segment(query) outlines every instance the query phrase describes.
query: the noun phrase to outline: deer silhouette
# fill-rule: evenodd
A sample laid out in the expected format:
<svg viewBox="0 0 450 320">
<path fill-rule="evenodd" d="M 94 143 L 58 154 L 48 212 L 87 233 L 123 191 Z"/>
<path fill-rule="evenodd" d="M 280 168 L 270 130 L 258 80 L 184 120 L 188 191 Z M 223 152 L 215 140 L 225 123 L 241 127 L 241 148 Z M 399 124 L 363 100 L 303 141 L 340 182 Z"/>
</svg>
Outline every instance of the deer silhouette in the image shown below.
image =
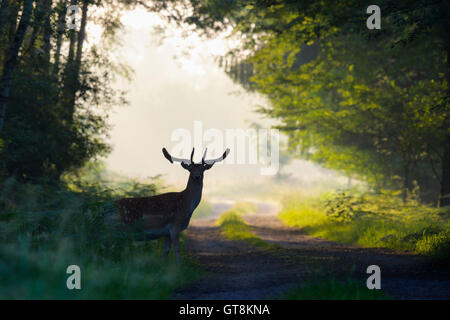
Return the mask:
<svg viewBox="0 0 450 320">
<path fill-rule="evenodd" d="M 224 160 L 231 150 L 227 148 L 223 155 L 217 159 L 205 160 L 207 149 L 205 151 L 201 163 L 194 163 L 193 158 L 195 149 L 193 148 L 190 159 L 185 159 L 172 157 L 164 147 L 162 150 L 164 157 L 172 163 L 176 162 L 180 162 L 182 167 L 190 172 L 186 188 L 180 192 L 171 192 L 148 197 L 132 198 L 124 198 L 116 201 L 120 209 L 120 215 L 122 220 L 125 224 L 129 224 L 137 220 L 142 219 L 143 230 L 147 239 L 165 238 L 164 253 L 166 258 L 173 244 L 177 261 L 180 262 L 179 251 L 179 234 L 188 227 L 192 214 L 199 204 L 201 200 L 202 195 L 204 171 L 211 169 L 215 163 Z"/>
</svg>

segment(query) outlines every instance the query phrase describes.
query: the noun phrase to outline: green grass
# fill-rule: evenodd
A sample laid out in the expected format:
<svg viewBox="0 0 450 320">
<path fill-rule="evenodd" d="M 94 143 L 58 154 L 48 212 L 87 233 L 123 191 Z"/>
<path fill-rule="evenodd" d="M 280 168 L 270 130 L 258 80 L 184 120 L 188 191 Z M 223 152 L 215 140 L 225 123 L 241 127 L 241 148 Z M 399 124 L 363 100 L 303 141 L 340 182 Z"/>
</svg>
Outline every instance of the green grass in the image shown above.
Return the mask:
<svg viewBox="0 0 450 320">
<path fill-rule="evenodd" d="M 244 241 L 254 246 L 266 249 L 275 249 L 280 247 L 266 242 L 254 234 L 250 226 L 246 224 L 242 217 L 244 215 L 255 211 L 256 209 L 254 205 L 250 203 L 237 203 L 234 207 L 227 211 L 222 214 L 216 222 L 216 223 L 221 229 L 223 235 L 227 238 L 231 240 L 235 240 Z"/>
<path fill-rule="evenodd" d="M 143 241 L 137 225 L 124 227 L 118 218 L 118 211 L 114 204 L 114 199 L 124 196 L 150 195 L 157 191 L 158 187 L 152 183 L 122 182 L 108 187 L 72 180 L 70 188 L 66 184 L 55 186 L 19 183 L 12 178 L 2 182 L 2 190 L 0 197 L 0 299 L 168 299 L 176 288 L 183 287 L 200 276 L 200 272 L 184 253 L 182 240 L 181 264 L 177 266 L 172 252 L 167 262 L 163 258 L 163 240 L 151 241 Z M 81 269 L 81 290 L 67 290 L 66 281 L 69 276 L 66 272 L 68 265 L 78 265 Z"/>
<path fill-rule="evenodd" d="M 395 194 L 386 192 L 379 194 L 360 193 L 355 190 L 344 193 L 327 194 L 317 198 L 308 198 L 302 197 L 301 193 L 292 193 L 283 197 L 283 208 L 279 216 L 286 224 L 303 228 L 308 234 L 339 242 L 355 244 L 366 247 L 384 247 L 396 250 L 409 251 L 427 255 L 443 261 L 450 261 L 450 224 L 447 211 L 418 203 L 415 199 L 410 199 L 405 203 Z"/>
<path fill-rule="evenodd" d="M 318 280 L 309 280 L 303 285 L 289 290 L 280 298 L 290 300 L 381 300 L 391 299 L 381 290 L 370 290 L 360 281 L 352 279 L 348 279 L 344 281 L 340 281 L 335 279 L 322 279 Z"/>
</svg>

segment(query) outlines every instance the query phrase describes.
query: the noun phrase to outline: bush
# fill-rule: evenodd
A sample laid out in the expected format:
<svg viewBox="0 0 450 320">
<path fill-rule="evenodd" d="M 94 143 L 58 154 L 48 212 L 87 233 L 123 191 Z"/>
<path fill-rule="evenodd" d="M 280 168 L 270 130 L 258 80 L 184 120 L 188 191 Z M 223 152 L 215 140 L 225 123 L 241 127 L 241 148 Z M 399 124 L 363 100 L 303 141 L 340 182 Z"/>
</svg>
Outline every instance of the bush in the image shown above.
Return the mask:
<svg viewBox="0 0 450 320">
<path fill-rule="evenodd" d="M 342 192 L 325 194 L 317 198 L 305 198 L 297 193 L 288 194 L 283 199 L 283 208 L 279 215 L 282 220 L 289 225 L 304 228 L 309 234 L 340 242 L 357 244 L 368 247 L 384 247 L 399 250 L 412 251 L 445 259 L 445 252 L 448 252 L 447 241 L 450 230 L 449 218 L 444 209 L 433 208 L 427 205 L 419 204 L 416 197 L 409 197 L 405 203 L 398 197 L 397 193 L 385 191 L 378 193 L 359 192 L 358 190 L 349 190 Z"/>
<path fill-rule="evenodd" d="M 363 200 L 359 197 L 357 197 L 348 192 L 343 191 L 337 193 L 334 197 L 330 197 L 325 206 L 326 210 L 326 214 L 332 219 L 338 222 L 349 222 L 359 217 L 365 212 L 361 210 L 361 205 L 363 204 Z"/>
<path fill-rule="evenodd" d="M 442 261 L 450 262 L 450 231 L 446 231 L 437 234 L 426 236 L 416 242 L 416 251 L 420 253 L 425 254 Z"/>
</svg>

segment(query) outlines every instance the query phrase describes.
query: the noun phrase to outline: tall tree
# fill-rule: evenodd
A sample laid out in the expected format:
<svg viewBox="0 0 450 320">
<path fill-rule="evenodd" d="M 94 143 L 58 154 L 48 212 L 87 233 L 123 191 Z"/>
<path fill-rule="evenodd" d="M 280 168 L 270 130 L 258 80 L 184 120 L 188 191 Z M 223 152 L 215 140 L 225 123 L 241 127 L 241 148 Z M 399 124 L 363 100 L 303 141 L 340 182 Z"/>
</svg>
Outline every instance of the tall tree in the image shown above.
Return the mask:
<svg viewBox="0 0 450 320">
<path fill-rule="evenodd" d="M 4 24 L 6 19 L 7 19 L 7 15 L 9 7 L 9 0 L 2 0 L 0 6 L 0 34 L 2 33 Z"/>
<path fill-rule="evenodd" d="M 346 0 L 331 4 L 327 2 L 282 0 L 228 1 L 174 1 L 188 6 L 190 14 L 183 22 L 193 24 L 208 34 L 224 30 L 232 26 L 236 35 L 241 34 L 243 52 L 249 52 L 256 67 L 255 76 L 249 80 L 259 81 L 259 91 L 268 94 L 274 106 L 273 110 L 264 110 L 276 117 L 283 117 L 286 121 L 286 126 L 304 134 L 290 141 L 323 150 L 312 155 L 316 160 L 335 165 L 344 170 L 356 170 L 359 174 L 371 171 L 382 180 L 389 181 L 389 176 L 400 175 L 405 190 L 409 189 L 414 178 L 428 181 L 428 176 L 435 176 L 440 183 L 441 205 L 450 205 L 450 142 L 449 109 L 449 40 L 450 2 L 443 0 L 430 1 L 416 0 L 403 1 L 383 0 L 377 3 L 381 8 L 382 30 L 368 30 L 366 26 L 366 8 L 373 3 L 366 1 Z M 357 83 L 348 79 L 371 62 L 364 58 L 352 65 L 345 55 L 334 55 L 335 60 L 323 55 L 321 61 L 330 68 L 325 70 L 319 62 L 311 62 L 317 68 L 305 70 L 300 75 L 292 65 L 298 63 L 298 52 L 307 50 L 306 44 L 316 44 L 324 51 L 328 43 L 343 44 L 343 52 L 354 58 L 351 37 L 358 37 L 363 44 L 360 58 L 377 56 L 378 68 L 372 68 L 371 79 L 360 73 Z M 429 66 L 427 59 L 420 59 L 420 55 L 426 58 L 431 54 L 434 64 L 429 71 L 421 69 L 417 64 L 419 60 Z M 374 106 L 378 106 L 382 112 L 357 108 L 358 103 L 370 107 L 367 96 L 371 97 Z M 306 122 L 305 111 L 310 115 L 322 115 L 321 120 Z M 373 133 L 355 131 L 357 123 L 365 129 L 371 123 Z M 298 87 L 302 76 L 310 76 L 309 83 L 300 82 L 303 90 Z M 398 55 L 399 47 L 406 47 L 404 55 Z M 384 84 L 383 76 L 393 81 Z M 337 81 L 342 87 L 338 89 L 333 81 Z M 426 47 L 429 52 L 423 51 L 420 47 Z M 354 67 L 354 72 L 345 68 Z M 342 39 L 343 34 L 350 38 Z M 308 105 L 304 100 L 309 97 Z M 351 107 L 343 110 L 344 105 Z M 415 93 L 410 96 L 408 90 Z M 377 158 L 376 154 L 385 155 Z M 392 171 L 387 175 L 381 173 Z"/>
<path fill-rule="evenodd" d="M 63 36 L 65 32 L 66 28 L 66 21 L 67 9 L 65 5 L 65 0 L 60 0 L 57 4 L 56 10 L 57 16 L 57 25 L 56 30 L 57 28 L 56 35 L 54 57 L 53 71 L 53 75 L 56 76 L 59 74 L 60 69 L 60 65 L 61 49 L 63 41 Z"/>
<path fill-rule="evenodd" d="M 111 149 L 105 140 L 108 132 L 108 111 L 111 106 L 126 104 L 123 91 L 114 90 L 112 86 L 117 75 L 127 75 L 127 68 L 110 59 L 109 49 L 117 43 L 117 32 L 121 27 L 120 16 L 123 11 L 135 6 L 136 2 L 128 0 L 102 0 L 70 1 L 80 6 L 80 27 L 75 30 L 68 30 L 66 23 L 68 2 L 63 0 L 44 0 L 34 3 L 35 11 L 30 13 L 28 32 L 25 32 L 11 81 L 7 117 L 2 130 L 0 156 L 0 178 L 12 175 L 24 181 L 58 181 L 61 174 L 84 165 L 86 161 L 100 155 L 104 155 Z M 17 25 L 21 25 L 20 30 L 23 31 L 24 15 L 18 16 L 21 1 L 8 1 L 7 17 L 3 27 L 4 32 L 0 40 L 0 58 L 6 64 L 5 51 L 10 51 L 13 36 L 19 35 Z M 86 29 L 89 22 L 93 22 L 103 27 L 104 35 L 101 41 L 86 48 Z M 95 7 L 103 10 L 90 10 Z"/>
<path fill-rule="evenodd" d="M 22 14 L 18 28 L 13 41 L 11 44 L 6 56 L 3 68 L 3 72 L 0 81 L 0 134 L 1 134 L 5 117 L 7 105 L 10 94 L 14 71 L 16 66 L 18 55 L 24 39 L 25 33 L 29 25 L 33 9 L 33 0 L 24 0 Z"/>
<path fill-rule="evenodd" d="M 43 35 L 43 53 L 42 58 L 44 64 L 45 74 L 50 75 L 50 64 L 51 42 L 51 38 L 53 33 L 53 29 L 51 24 L 52 8 L 52 0 L 45 0 L 43 5 L 45 12 L 43 27 L 44 28 Z"/>
</svg>

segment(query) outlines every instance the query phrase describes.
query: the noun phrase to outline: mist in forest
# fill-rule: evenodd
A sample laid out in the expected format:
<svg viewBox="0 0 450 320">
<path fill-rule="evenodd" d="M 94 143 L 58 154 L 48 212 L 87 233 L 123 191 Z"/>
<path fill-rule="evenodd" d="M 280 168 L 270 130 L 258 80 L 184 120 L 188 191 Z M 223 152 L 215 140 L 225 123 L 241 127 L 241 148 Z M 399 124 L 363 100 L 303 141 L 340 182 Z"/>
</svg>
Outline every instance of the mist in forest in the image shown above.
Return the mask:
<svg viewBox="0 0 450 320">
<path fill-rule="evenodd" d="M 131 81 L 120 81 L 117 87 L 128 91 L 129 106 L 116 108 L 109 121 L 113 125 L 110 141 L 114 149 L 107 159 L 108 168 L 131 177 L 142 178 L 163 174 L 166 181 L 180 187 L 185 185 L 188 173 L 178 164 L 170 164 L 163 156 L 161 150 L 163 146 L 170 150 L 177 142 L 171 140 L 172 134 L 176 129 L 186 129 L 194 135 L 194 121 L 201 121 L 204 133 L 207 129 L 218 129 L 224 133 L 228 129 L 249 129 L 254 122 L 267 129 L 276 123 L 274 120 L 265 118 L 255 112 L 255 107 L 269 103 L 260 94 L 244 92 L 241 86 L 233 82 L 218 65 L 214 57 L 225 52 L 229 47 L 230 40 L 225 39 L 203 40 L 195 32 L 183 37 L 181 28 L 174 27 L 159 19 L 157 15 L 141 9 L 136 9 L 124 15 L 121 19 L 125 26 L 118 55 L 135 71 Z M 250 181 L 269 181 L 274 177 L 261 175 L 261 164 L 220 164 L 205 174 L 205 186 L 219 188 L 222 183 L 244 183 Z M 284 168 L 279 168 L 294 178 L 299 178 L 310 182 L 329 178 L 332 172 L 312 163 L 296 159 Z M 170 28 L 168 35 L 164 40 L 154 32 L 155 27 Z M 204 150 L 196 149 L 194 160 L 199 162 Z M 209 157 L 216 157 L 219 155 L 209 153 Z"/>
</svg>

